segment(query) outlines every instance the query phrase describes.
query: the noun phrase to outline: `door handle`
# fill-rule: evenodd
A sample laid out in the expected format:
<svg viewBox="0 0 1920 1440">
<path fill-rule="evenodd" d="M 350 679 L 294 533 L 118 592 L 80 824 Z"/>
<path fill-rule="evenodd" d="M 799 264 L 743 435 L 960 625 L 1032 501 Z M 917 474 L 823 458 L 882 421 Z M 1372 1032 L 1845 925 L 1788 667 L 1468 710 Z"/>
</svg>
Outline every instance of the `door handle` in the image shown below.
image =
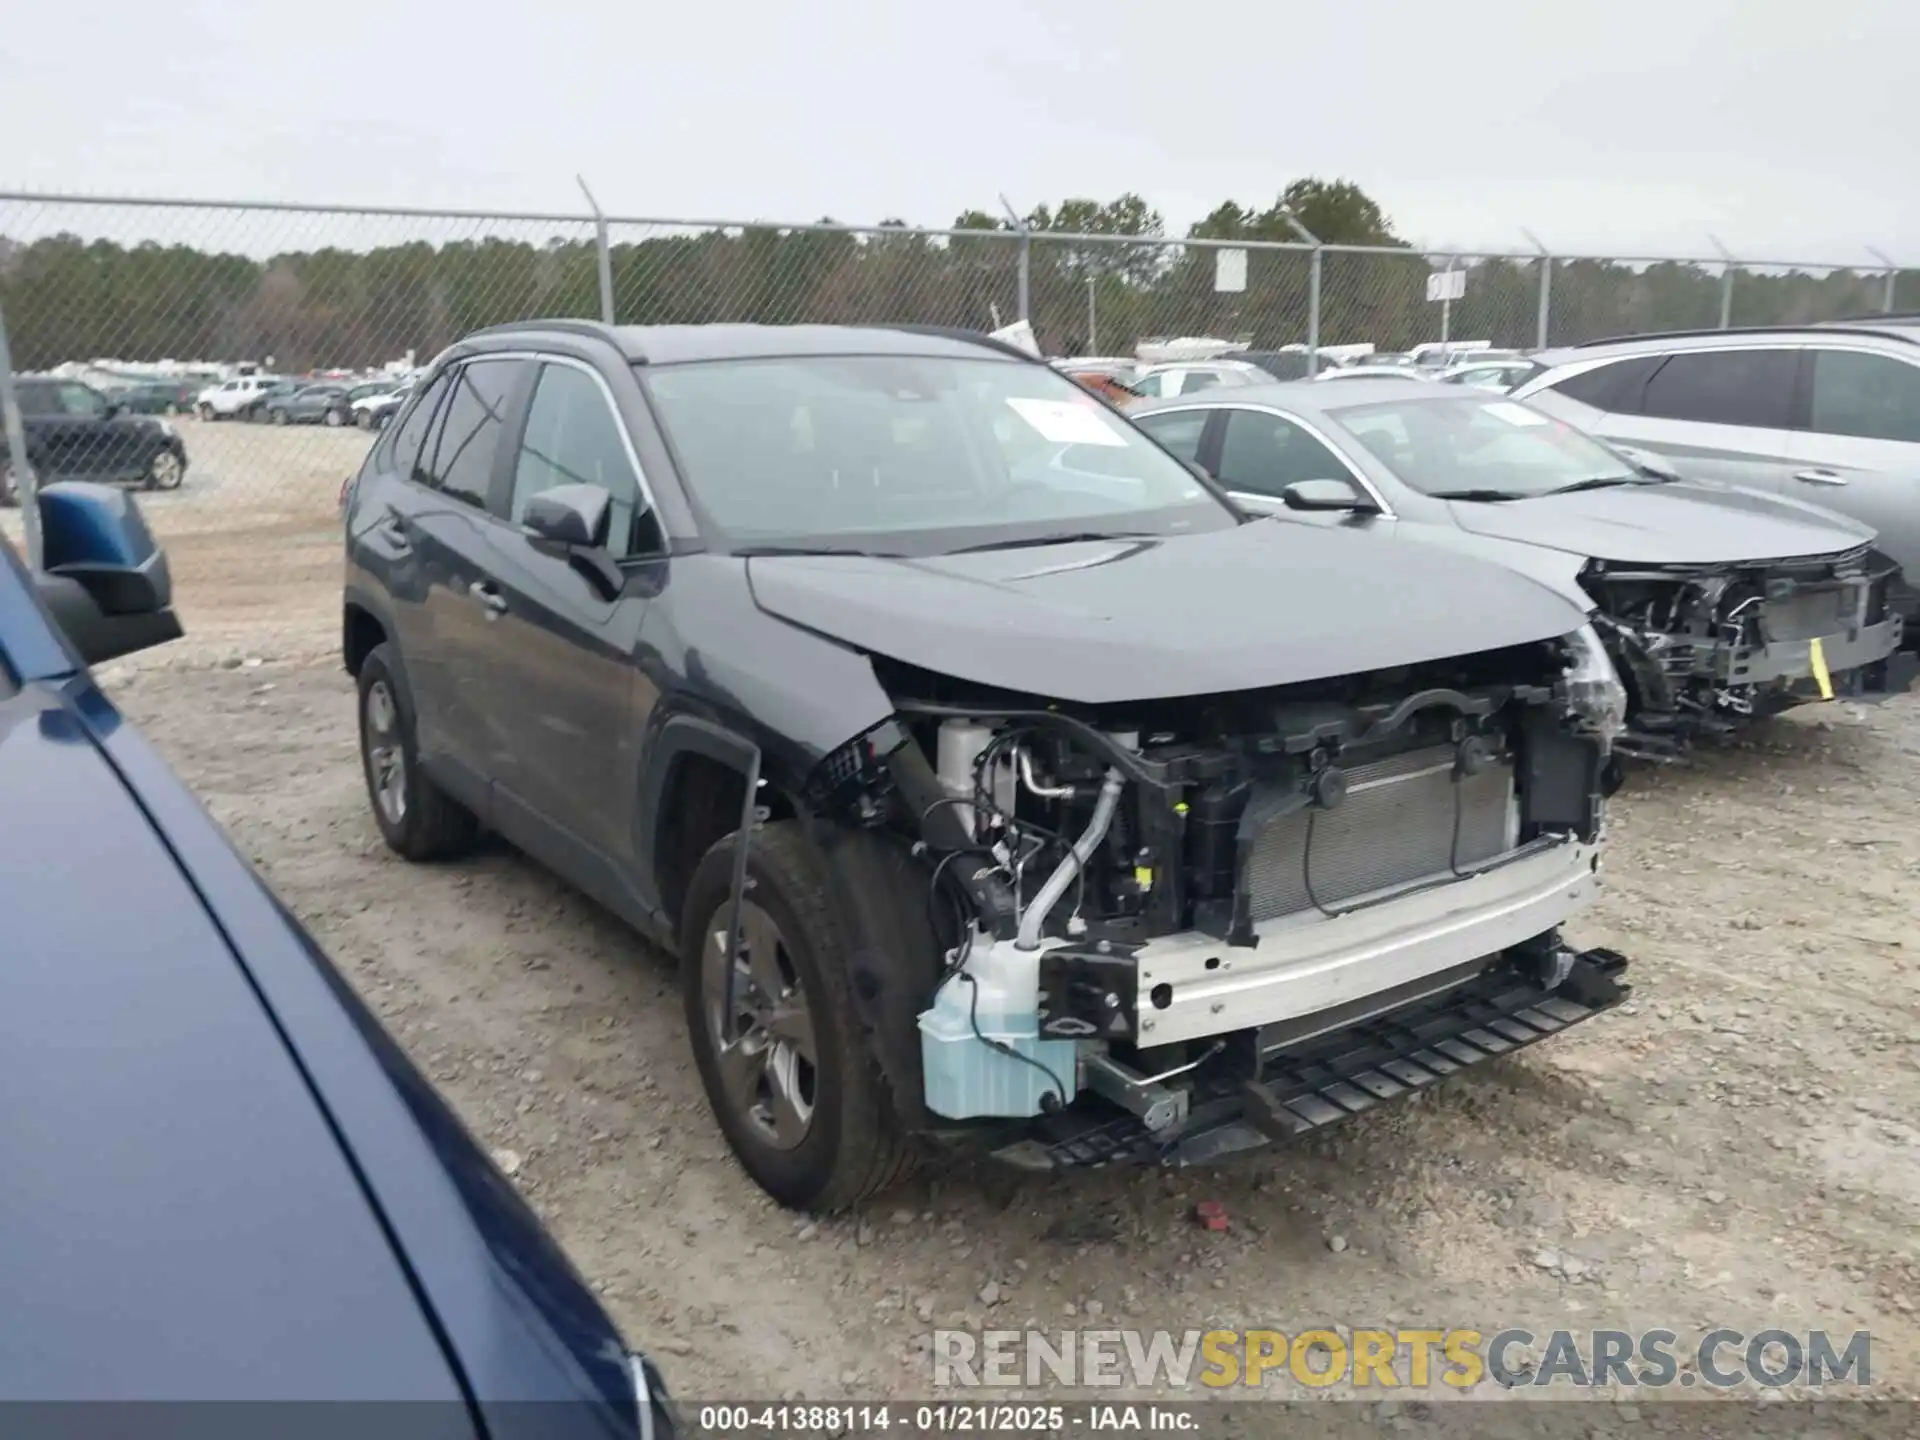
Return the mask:
<svg viewBox="0 0 1920 1440">
<path fill-rule="evenodd" d="M 413 549 L 408 525 L 402 513 L 389 506 L 376 524 L 376 529 L 398 554 L 407 554 Z"/>
<path fill-rule="evenodd" d="M 1795 472 L 1792 478 L 1804 483 L 1826 486 L 1839 487 L 1848 485 L 1847 477 L 1828 469 L 1809 469 Z"/>
<path fill-rule="evenodd" d="M 489 618 L 505 613 L 507 609 L 507 603 L 504 597 L 492 583 L 487 581 L 474 581 L 468 585 L 468 594 L 478 600 L 489 613 Z"/>
</svg>

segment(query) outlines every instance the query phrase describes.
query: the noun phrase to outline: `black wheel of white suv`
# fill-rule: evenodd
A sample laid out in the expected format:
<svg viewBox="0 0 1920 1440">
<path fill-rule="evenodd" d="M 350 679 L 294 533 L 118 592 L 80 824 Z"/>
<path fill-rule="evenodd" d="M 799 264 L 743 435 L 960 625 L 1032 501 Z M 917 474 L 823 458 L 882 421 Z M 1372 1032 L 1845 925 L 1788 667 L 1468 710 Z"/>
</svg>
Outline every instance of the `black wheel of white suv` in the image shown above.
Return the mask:
<svg viewBox="0 0 1920 1440">
<path fill-rule="evenodd" d="M 748 1175 L 782 1205 L 824 1213 L 844 1209 L 894 1184 L 908 1173 L 912 1161 L 853 1006 L 847 970 L 847 948 L 815 856 L 797 825 L 782 821 L 757 830 L 748 852 L 740 947 L 730 959 L 727 944 L 737 834 L 718 841 L 701 860 L 686 889 L 680 938 L 683 997 L 694 1055 L 714 1115 Z M 734 982 L 729 1005 L 726 978 L 731 966 Z"/>
<path fill-rule="evenodd" d="M 358 676 L 360 748 L 370 803 L 378 828 L 389 847 L 409 860 L 424 861 L 454 857 L 471 849 L 479 837 L 479 824 L 471 812 L 440 790 L 419 764 L 413 717 L 402 685 L 398 682 L 391 646 L 381 643 L 364 659 Z"/>
</svg>

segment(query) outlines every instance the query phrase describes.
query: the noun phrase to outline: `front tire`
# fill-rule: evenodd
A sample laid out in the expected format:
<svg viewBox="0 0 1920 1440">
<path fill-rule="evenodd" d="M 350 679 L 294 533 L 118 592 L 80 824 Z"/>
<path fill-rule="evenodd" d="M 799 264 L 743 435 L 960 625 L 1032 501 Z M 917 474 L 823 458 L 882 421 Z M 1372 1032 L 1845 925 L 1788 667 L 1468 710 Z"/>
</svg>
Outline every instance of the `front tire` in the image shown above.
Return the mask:
<svg viewBox="0 0 1920 1440">
<path fill-rule="evenodd" d="M 396 679 L 397 662 L 389 643 L 377 645 L 362 663 L 358 679 L 360 747 L 369 800 L 377 826 L 388 847 L 409 860 L 420 862 L 456 857 L 471 850 L 479 838 L 479 824 L 471 812 L 440 790 L 419 764 L 414 718 L 404 688 Z"/>
<path fill-rule="evenodd" d="M 326 411 L 323 417 L 323 423 L 329 428 L 338 428 L 347 423 L 347 413 L 338 407 Z"/>
<path fill-rule="evenodd" d="M 206 403 L 202 403 L 197 406 L 197 415 L 202 422 L 209 423 L 215 420 L 216 416 L 212 406 Z"/>
<path fill-rule="evenodd" d="M 19 504 L 17 476 L 11 460 L 0 460 L 0 508 L 13 508 Z"/>
<path fill-rule="evenodd" d="M 796 823 L 782 822 L 759 827 L 748 850 L 740 953 L 733 959 L 735 1004 L 726 1006 L 727 938 L 737 833 L 720 840 L 704 855 L 689 882 L 682 910 L 680 945 L 684 1005 L 694 1056 L 714 1115 L 746 1173 L 774 1199 L 791 1208 L 830 1213 L 857 1204 L 905 1178 L 912 1159 L 855 1011 L 848 980 L 848 948 L 818 858 Z"/>
</svg>

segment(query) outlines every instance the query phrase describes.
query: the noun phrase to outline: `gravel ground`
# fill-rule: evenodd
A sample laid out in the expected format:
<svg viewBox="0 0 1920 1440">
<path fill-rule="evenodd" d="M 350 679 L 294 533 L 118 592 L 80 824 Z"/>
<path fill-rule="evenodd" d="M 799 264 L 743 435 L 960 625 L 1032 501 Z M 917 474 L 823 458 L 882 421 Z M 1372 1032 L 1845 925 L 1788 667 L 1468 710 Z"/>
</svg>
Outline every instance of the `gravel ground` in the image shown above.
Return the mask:
<svg viewBox="0 0 1920 1440">
<path fill-rule="evenodd" d="M 1476 1328 L 1871 1329 L 1875 1390 L 1910 1397 L 1920 1385 L 1920 1166 L 1916 803 L 1920 700 L 1800 711 L 1684 768 L 1638 772 L 1614 805 L 1605 897 L 1572 937 L 1628 953 L 1636 998 L 1607 1017 L 1304 1144 L 1199 1173 L 1110 1172 L 1039 1181 L 967 1164 L 933 1170 L 860 1216 L 814 1223 L 778 1210 L 741 1175 L 711 1122 L 686 1048 L 673 964 L 536 866 L 500 848 L 453 867 L 411 867 L 385 852 L 370 821 L 356 761 L 350 685 L 334 658 L 339 554 L 331 501 L 365 437 L 214 429 L 188 443 L 211 451 L 234 434 L 290 481 L 270 487 L 210 462 L 217 484 L 146 506 L 170 547 L 189 639 L 108 668 L 102 678 L 519 1182 L 633 1339 L 656 1352 L 681 1395 L 925 1396 L 933 1327 L 1472 1326 Z M 1202 1198 L 1225 1203 L 1230 1229 L 1206 1233 L 1189 1217 Z"/>
</svg>

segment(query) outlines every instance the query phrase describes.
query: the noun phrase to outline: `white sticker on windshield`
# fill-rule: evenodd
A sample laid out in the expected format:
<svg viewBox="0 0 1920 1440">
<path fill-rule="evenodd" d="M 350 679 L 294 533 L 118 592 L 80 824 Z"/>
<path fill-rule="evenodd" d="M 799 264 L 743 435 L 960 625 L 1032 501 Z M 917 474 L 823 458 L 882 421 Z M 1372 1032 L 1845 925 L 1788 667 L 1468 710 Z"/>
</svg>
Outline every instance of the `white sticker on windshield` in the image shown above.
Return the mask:
<svg viewBox="0 0 1920 1440">
<path fill-rule="evenodd" d="M 1531 410 L 1519 404 L 1508 401 L 1501 401 L 1486 404 L 1482 407 L 1484 412 L 1515 426 L 1541 426 L 1551 423 L 1548 416 Z"/>
<path fill-rule="evenodd" d="M 1102 415 L 1094 401 L 1063 401 L 1009 397 L 1005 403 L 1047 441 L 1059 444 L 1085 444 L 1123 448 L 1127 442 L 1115 424 Z"/>
</svg>

